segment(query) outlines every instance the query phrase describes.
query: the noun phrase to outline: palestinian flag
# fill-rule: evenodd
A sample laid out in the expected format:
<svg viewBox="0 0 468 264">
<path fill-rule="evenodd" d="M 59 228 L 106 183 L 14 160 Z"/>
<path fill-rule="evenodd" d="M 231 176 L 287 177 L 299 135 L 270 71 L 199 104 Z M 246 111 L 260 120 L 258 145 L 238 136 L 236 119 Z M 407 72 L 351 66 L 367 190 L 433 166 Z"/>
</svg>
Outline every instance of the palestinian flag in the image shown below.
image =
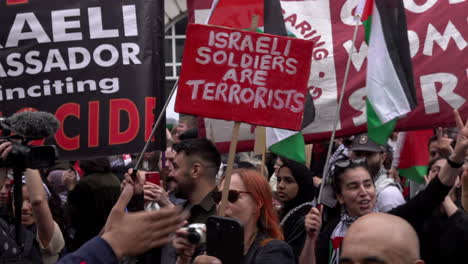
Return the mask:
<svg viewBox="0 0 468 264">
<path fill-rule="evenodd" d="M 428 144 L 430 137 L 434 135 L 433 130 L 422 130 L 418 131 L 400 132 L 398 141 L 400 146 L 399 149 L 399 161 L 398 170 L 400 175 L 418 183 L 424 183 L 424 175 L 427 175 L 429 159 L 429 148 Z"/>
<path fill-rule="evenodd" d="M 273 153 L 291 160 L 304 164 L 306 163 L 306 159 L 305 142 L 303 135 L 300 131 L 294 131 L 282 129 L 272 128 L 266 128 L 266 140 L 267 148 Z M 315 110 L 313 102 L 311 97 L 308 92 L 306 99 L 304 114 L 301 129 L 303 129 L 314 121 L 315 114 Z"/>
<path fill-rule="evenodd" d="M 271 128 L 267 128 L 266 133 L 266 141 L 268 150 L 280 156 L 300 163 L 305 164 L 306 160 L 305 143 L 304 137 L 300 132 L 281 129 Z"/>
<path fill-rule="evenodd" d="M 251 27 L 252 17 L 255 15 L 259 16 L 259 21 L 258 26 L 263 26 L 264 18 L 263 19 L 264 9 L 264 0 L 214 0 L 212 6 L 210 14 L 208 18 L 208 24 L 221 26 L 240 29 L 250 29 Z"/>
<path fill-rule="evenodd" d="M 372 140 L 380 144 L 385 144 L 396 124 L 398 118 L 406 115 L 414 109 L 417 103 L 413 77 L 412 65 L 407 34 L 406 17 L 402 0 L 361 0 L 356 13 L 361 15 L 361 20 L 365 28 L 365 38 L 369 46 L 366 84 L 367 96 L 367 124 L 369 136 Z"/>
<path fill-rule="evenodd" d="M 283 17 L 279 0 L 219 0 L 214 2 L 211 11 L 208 22 L 210 24 L 236 28 L 247 29 L 251 28 L 251 23 L 253 15 L 259 15 L 259 22 L 257 31 L 275 35 L 288 36 Z M 305 151 L 305 141 L 301 132 L 267 127 L 266 131 L 266 144 L 268 149 L 272 152 L 283 157 L 302 163 L 305 163 L 306 156 Z M 302 128 L 313 122 L 315 115 L 315 108 L 310 94 L 308 93 L 306 99 Z"/>
</svg>

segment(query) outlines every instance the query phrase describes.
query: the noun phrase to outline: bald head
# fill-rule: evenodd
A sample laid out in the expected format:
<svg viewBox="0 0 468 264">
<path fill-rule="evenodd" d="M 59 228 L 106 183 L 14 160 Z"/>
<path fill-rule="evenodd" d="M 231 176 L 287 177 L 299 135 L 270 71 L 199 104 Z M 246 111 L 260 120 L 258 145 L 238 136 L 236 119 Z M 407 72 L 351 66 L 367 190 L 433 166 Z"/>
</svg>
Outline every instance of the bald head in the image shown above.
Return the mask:
<svg viewBox="0 0 468 264">
<path fill-rule="evenodd" d="M 371 213 L 361 217 L 353 223 L 347 232 L 343 241 L 341 252 L 342 264 L 361 262 L 359 263 L 398 263 L 405 264 L 416 263 L 420 264 L 425 262 L 420 260 L 419 245 L 419 241 L 416 233 L 410 224 L 400 217 L 384 213 Z"/>
</svg>

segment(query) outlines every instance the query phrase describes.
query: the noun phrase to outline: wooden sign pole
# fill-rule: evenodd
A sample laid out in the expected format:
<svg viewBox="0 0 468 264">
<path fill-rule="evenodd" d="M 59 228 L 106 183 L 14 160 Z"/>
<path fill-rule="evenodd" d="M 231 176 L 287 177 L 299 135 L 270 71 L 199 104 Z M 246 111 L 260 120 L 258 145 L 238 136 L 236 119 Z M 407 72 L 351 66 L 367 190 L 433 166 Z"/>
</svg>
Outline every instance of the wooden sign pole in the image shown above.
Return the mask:
<svg viewBox="0 0 468 264">
<path fill-rule="evenodd" d="M 222 198 L 219 210 L 219 216 L 225 216 L 225 211 L 228 195 L 229 188 L 231 180 L 231 176 L 233 168 L 234 160 L 236 152 L 237 145 L 240 125 L 240 122 L 235 122 L 234 124 L 231 142 L 230 143 L 229 153 L 227 167 L 225 174 L 224 183 L 222 193 Z"/>
<path fill-rule="evenodd" d="M 266 147 L 266 127 L 261 126 L 257 126 L 255 129 L 255 137 L 254 154 L 255 156 L 260 155 L 262 156 L 261 170 L 261 174 L 263 177 L 264 173 L 265 169 L 264 170 L 265 165 Z"/>
<path fill-rule="evenodd" d="M 309 144 L 307 145 L 306 146 L 306 164 L 307 168 L 311 169 L 310 168 L 312 155 L 313 145 L 314 144 Z"/>
<path fill-rule="evenodd" d="M 231 180 L 231 176 L 237 147 L 238 138 L 240 127 L 241 122 L 235 122 L 234 124 L 232 136 L 229 150 L 227 168 L 225 174 L 221 203 L 220 203 L 218 215 L 221 216 L 225 216 L 225 212 L 227 201 L 229 188 Z M 251 31 L 255 32 L 258 24 L 258 15 L 254 15 L 252 18 L 252 22 Z"/>
</svg>

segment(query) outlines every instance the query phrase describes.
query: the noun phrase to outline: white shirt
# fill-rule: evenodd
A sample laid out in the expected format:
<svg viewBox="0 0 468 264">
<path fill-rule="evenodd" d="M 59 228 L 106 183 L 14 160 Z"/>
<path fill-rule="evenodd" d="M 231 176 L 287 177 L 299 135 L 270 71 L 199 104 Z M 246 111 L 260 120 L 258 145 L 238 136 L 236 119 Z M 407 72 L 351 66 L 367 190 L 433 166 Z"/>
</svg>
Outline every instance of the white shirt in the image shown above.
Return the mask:
<svg viewBox="0 0 468 264">
<path fill-rule="evenodd" d="M 376 207 L 378 208 L 379 212 L 387 212 L 396 207 L 405 203 L 406 203 L 401 191 L 400 191 L 398 187 L 391 185 L 390 185 L 381 190 L 377 195 L 377 202 Z"/>
<path fill-rule="evenodd" d="M 378 177 L 375 182 L 375 185 L 377 197 L 377 201 L 376 206 L 379 212 L 387 212 L 396 207 L 402 204 L 406 203 L 401 190 L 398 186 L 393 179 L 389 178 L 387 173 L 384 171 L 380 171 Z"/>
</svg>

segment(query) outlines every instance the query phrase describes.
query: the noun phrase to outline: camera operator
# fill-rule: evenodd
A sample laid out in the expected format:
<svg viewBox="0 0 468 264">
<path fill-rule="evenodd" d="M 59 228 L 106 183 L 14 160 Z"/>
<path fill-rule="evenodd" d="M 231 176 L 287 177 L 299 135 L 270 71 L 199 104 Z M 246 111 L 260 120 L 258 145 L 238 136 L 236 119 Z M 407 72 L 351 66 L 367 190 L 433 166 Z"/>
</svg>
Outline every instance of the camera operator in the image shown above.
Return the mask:
<svg viewBox="0 0 468 264">
<path fill-rule="evenodd" d="M 53 219 L 48 203 L 40 175 L 38 170 L 26 169 L 24 173 L 26 181 L 26 186 L 23 186 L 22 190 L 14 190 L 21 191 L 24 198 L 22 206 L 22 240 L 19 244 L 15 239 L 15 227 L 7 223 L 4 219 L 0 219 L 0 243 L 4 246 L 0 248 L 0 263 L 55 263 L 61 250 L 64 246 L 64 240 L 60 229 Z M 5 160 L 12 149 L 12 143 L 7 141 L 0 141 L 0 159 Z M 4 184 L 7 176 L 8 168 L 1 167 L 0 170 L 0 189 Z"/>
</svg>

